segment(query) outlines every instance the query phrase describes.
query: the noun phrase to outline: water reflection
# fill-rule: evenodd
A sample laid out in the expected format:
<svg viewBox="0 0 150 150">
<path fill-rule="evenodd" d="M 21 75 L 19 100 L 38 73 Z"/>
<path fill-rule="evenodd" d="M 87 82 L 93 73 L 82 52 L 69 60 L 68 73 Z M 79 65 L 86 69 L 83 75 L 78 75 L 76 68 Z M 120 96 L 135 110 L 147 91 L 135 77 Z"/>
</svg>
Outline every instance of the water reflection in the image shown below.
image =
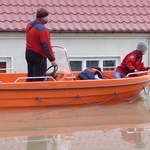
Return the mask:
<svg viewBox="0 0 150 150">
<path fill-rule="evenodd" d="M 145 131 L 141 128 L 136 129 L 138 128 L 126 128 L 126 129 L 121 131 L 121 133 L 123 140 L 133 145 L 134 143 L 135 145 L 135 147 L 138 148 L 142 149 L 145 148 L 145 145 L 142 139 L 142 135 L 144 132 Z"/>
<path fill-rule="evenodd" d="M 141 149 L 147 150 L 150 146 L 149 142 L 150 132 L 150 118 L 149 99 L 146 95 L 139 101 L 134 101 L 131 103 L 127 103 L 110 106 L 87 106 L 65 107 L 42 108 L 26 109 L 14 109 L 4 110 L 4 109 L 0 111 L 0 144 L 2 149 L 5 150 L 12 149 L 12 145 L 14 150 L 79 150 L 88 149 L 92 150 L 103 149 L 103 150 L 116 149 L 125 149 L 125 150 L 129 148 L 134 150 Z"/>
</svg>

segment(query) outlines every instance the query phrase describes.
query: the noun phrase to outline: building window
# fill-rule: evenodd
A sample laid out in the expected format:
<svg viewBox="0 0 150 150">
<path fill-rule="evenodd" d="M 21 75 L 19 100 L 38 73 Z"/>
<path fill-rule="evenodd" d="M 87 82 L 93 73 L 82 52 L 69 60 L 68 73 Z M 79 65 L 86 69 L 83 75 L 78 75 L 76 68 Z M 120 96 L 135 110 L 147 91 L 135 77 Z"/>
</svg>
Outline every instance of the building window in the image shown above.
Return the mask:
<svg viewBox="0 0 150 150">
<path fill-rule="evenodd" d="M 7 57 L 3 56 L 1 57 L 0 58 L 0 73 L 13 72 L 14 72 L 14 71 L 12 67 L 12 57 L 9 57 L 5 56 Z"/>
<path fill-rule="evenodd" d="M 81 71 L 87 68 L 88 67 L 92 67 L 92 66 L 96 67 L 100 67 L 103 71 L 111 71 L 115 70 L 115 69 L 118 64 L 119 61 L 120 63 L 120 57 L 116 57 L 112 58 L 111 56 L 111 58 L 105 57 L 100 57 L 99 59 L 97 58 L 81 58 L 83 59 L 77 58 L 72 58 L 74 59 L 69 58 L 69 61 L 71 68 L 72 71 Z"/>
<path fill-rule="evenodd" d="M 93 67 L 91 66 L 98 67 L 99 65 L 99 61 L 93 61 L 95 60 L 91 61 L 87 60 L 86 63 L 86 67 Z"/>
<path fill-rule="evenodd" d="M 6 62 L 0 62 L 0 73 L 6 73 L 6 69 L 5 71 L 6 67 Z M 3 71 L 3 69 L 4 69 L 4 70 Z"/>
<path fill-rule="evenodd" d="M 113 71 L 115 69 L 116 65 L 116 60 L 103 60 L 103 71 Z"/>
<path fill-rule="evenodd" d="M 71 68 L 72 71 L 81 71 L 82 69 L 82 61 L 69 61 Z"/>
</svg>

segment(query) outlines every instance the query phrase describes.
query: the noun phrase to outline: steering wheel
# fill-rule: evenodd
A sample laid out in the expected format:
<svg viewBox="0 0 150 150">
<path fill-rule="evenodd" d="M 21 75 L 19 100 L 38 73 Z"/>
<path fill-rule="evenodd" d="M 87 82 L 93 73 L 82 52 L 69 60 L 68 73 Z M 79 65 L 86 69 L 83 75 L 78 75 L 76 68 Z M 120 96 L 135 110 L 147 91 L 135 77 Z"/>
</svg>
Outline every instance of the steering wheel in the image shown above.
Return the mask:
<svg viewBox="0 0 150 150">
<path fill-rule="evenodd" d="M 58 67 L 59 66 L 51 66 L 47 68 L 44 74 L 44 76 L 50 76 L 54 78 L 54 80 L 57 76 L 56 71 L 57 73 Z M 54 68 L 52 72 L 48 73 L 47 71 L 53 67 Z"/>
</svg>

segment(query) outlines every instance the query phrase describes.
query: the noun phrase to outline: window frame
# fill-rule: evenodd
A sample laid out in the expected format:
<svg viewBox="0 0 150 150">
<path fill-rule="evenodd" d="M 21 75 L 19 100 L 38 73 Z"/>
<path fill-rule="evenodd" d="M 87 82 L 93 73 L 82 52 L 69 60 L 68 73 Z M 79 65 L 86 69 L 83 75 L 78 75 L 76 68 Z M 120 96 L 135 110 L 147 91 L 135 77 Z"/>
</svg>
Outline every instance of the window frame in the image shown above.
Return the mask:
<svg viewBox="0 0 150 150">
<path fill-rule="evenodd" d="M 6 64 L 6 68 L 0 68 L 0 69 L 5 71 L 5 72 L 9 73 L 14 71 L 13 67 L 12 63 L 13 65 L 13 57 L 11 56 L 0 56 L 0 62 L 5 62 Z"/>
<path fill-rule="evenodd" d="M 116 64 L 116 66 L 114 66 L 114 70 L 115 68 L 116 67 L 120 64 L 121 60 L 121 56 L 105 56 L 95 57 L 91 56 L 89 57 L 81 57 L 83 58 L 79 57 L 69 57 L 68 59 L 69 63 L 71 61 L 81 61 L 82 63 L 82 67 L 81 65 L 82 70 L 81 70 L 82 72 L 85 68 L 86 70 L 86 61 L 96 61 L 100 62 L 98 63 L 99 67 L 103 69 L 104 65 L 103 67 L 103 61 L 106 60 L 104 61 L 109 60 L 115 60 Z"/>
<path fill-rule="evenodd" d="M 119 63 L 118 59 L 112 58 L 102 58 L 100 61 L 101 66 L 100 66 L 102 69 L 103 71 L 103 68 L 107 68 L 104 66 L 104 61 L 115 61 L 115 65 L 116 64 L 114 67 L 110 66 L 110 68 L 114 68 L 115 69 L 119 64 Z"/>
</svg>

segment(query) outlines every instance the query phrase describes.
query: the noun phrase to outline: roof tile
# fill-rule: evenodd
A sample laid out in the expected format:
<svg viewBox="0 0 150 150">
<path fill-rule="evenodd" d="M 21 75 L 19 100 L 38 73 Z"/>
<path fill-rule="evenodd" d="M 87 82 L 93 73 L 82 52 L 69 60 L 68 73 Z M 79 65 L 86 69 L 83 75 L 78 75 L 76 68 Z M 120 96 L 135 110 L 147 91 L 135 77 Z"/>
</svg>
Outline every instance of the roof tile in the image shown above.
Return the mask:
<svg viewBox="0 0 150 150">
<path fill-rule="evenodd" d="M 99 0 L 84 0 L 80 1 L 74 0 L 41 0 L 11 0 L 0 0 L 0 31 L 25 31 L 26 24 L 31 20 L 35 19 L 36 13 L 37 8 L 42 7 L 46 8 L 50 13 L 50 24 L 47 25 L 51 32 L 150 32 L 150 26 L 149 28 L 150 20 L 150 12 L 149 14 L 150 5 L 149 0 L 140 1 L 140 0 Z"/>
</svg>

